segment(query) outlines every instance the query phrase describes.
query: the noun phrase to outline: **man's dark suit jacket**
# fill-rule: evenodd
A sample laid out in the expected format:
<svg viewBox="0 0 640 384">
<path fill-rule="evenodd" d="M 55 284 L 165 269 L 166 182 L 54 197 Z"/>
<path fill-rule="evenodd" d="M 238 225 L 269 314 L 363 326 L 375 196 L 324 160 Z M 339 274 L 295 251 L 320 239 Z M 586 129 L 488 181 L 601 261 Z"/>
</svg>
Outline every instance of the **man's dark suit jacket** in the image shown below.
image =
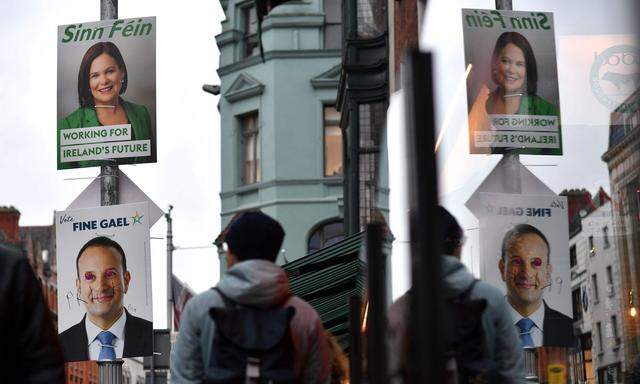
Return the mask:
<svg viewBox="0 0 640 384">
<path fill-rule="evenodd" d="M 126 313 L 126 320 L 124 330 L 124 339 L 123 357 L 129 357 L 152 356 L 153 323 L 149 321 L 133 316 L 125 309 Z M 65 361 L 82 361 L 89 360 L 88 342 L 85 324 L 86 314 L 80 322 L 60 334 L 60 338 L 64 355 Z"/>
<path fill-rule="evenodd" d="M 544 307 L 543 338 L 543 346 L 566 347 L 575 347 L 575 341 L 573 329 L 573 320 L 569 317 L 551 308 L 544 301 Z"/>
</svg>

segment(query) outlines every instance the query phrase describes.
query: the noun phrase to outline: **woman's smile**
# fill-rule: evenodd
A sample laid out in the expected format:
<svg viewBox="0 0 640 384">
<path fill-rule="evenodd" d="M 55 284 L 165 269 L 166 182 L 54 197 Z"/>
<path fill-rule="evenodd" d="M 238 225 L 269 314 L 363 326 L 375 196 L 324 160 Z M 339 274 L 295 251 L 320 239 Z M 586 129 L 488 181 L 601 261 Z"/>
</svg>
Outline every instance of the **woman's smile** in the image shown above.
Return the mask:
<svg viewBox="0 0 640 384">
<path fill-rule="evenodd" d="M 526 63 L 523 51 L 515 45 L 509 42 L 501 51 L 498 60 L 496 69 L 497 73 L 496 80 L 504 89 L 508 93 L 521 92 L 525 87 L 526 81 Z"/>
<path fill-rule="evenodd" d="M 89 84 L 94 101 L 96 105 L 115 105 L 117 104 L 124 77 L 124 74 L 113 57 L 104 53 L 94 59 L 90 66 L 89 75 Z"/>
</svg>

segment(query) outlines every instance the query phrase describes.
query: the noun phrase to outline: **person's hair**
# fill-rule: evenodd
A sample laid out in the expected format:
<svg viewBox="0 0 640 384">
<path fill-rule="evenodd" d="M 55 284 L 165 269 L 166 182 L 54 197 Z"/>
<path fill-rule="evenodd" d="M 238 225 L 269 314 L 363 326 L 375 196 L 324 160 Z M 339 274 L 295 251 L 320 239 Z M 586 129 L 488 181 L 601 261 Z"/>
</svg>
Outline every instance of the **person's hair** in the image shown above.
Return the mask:
<svg viewBox="0 0 640 384">
<path fill-rule="evenodd" d="M 325 333 L 329 347 L 330 359 L 330 369 L 331 367 L 330 380 L 330 384 L 341 384 L 349 382 L 349 361 L 334 335 L 328 331 L 325 331 Z"/>
<path fill-rule="evenodd" d="M 440 249 L 443 254 L 452 255 L 455 249 L 462 245 L 463 231 L 457 221 L 446 209 L 439 205 L 437 208 L 438 213 L 439 225 L 438 230 L 439 236 L 438 240 L 440 244 Z"/>
<path fill-rule="evenodd" d="M 89 48 L 86 52 L 82 60 L 79 68 L 77 85 L 78 89 L 78 96 L 80 107 L 85 108 L 92 107 L 94 103 L 92 94 L 89 85 L 89 74 L 91 65 L 95 58 L 96 58 L 102 54 L 107 54 L 115 60 L 119 68 L 124 74 L 123 82 L 120 91 L 120 95 L 126 92 L 128 81 L 128 74 L 124 60 L 119 50 L 115 44 L 111 42 L 98 42 Z"/>
<path fill-rule="evenodd" d="M 246 211 L 237 216 L 234 221 L 230 224 L 224 236 L 224 240 L 227 244 L 229 250 L 236 256 L 239 261 L 243 261 L 251 259 L 261 259 L 275 262 L 276 260 L 285 235 L 283 228 L 277 221 L 265 214 L 259 211 Z"/>
<path fill-rule="evenodd" d="M 498 38 L 495 45 L 492 57 L 491 67 L 494 68 L 496 64 L 502 49 L 510 43 L 522 50 L 524 56 L 526 68 L 526 89 L 528 94 L 536 94 L 537 90 L 538 73 L 536 60 L 531 46 L 527 39 L 522 35 L 516 32 L 503 32 Z M 494 71 L 492 70 L 492 81 L 498 85 Z"/>
<path fill-rule="evenodd" d="M 79 260 L 84 251 L 88 248 L 93 246 L 110 247 L 116 250 L 120 254 L 121 258 L 121 263 L 123 268 L 123 272 L 127 272 L 126 258 L 125 253 L 122 247 L 115 241 L 107 237 L 101 236 L 93 238 L 83 245 L 78 254 L 76 260 L 76 265 L 77 275 L 79 278 Z"/>
<path fill-rule="evenodd" d="M 501 252 L 501 256 L 502 260 L 505 260 L 507 249 L 508 243 L 514 238 L 522 236 L 526 234 L 531 234 L 539 236 L 543 240 L 547 247 L 547 263 L 550 264 L 550 245 L 546 237 L 540 230 L 533 226 L 528 224 L 518 224 L 506 233 L 503 239 L 502 243 Z"/>
</svg>

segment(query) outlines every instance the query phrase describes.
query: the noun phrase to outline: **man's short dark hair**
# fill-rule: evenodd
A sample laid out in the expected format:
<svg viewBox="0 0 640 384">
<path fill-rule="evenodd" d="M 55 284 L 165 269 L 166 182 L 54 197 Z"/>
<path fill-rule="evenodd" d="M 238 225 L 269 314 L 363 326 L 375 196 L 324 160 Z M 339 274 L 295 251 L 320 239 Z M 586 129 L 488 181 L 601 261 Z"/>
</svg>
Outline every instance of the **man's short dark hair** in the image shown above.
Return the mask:
<svg viewBox="0 0 640 384">
<path fill-rule="evenodd" d="M 241 261 L 252 259 L 261 259 L 275 262 L 276 260 L 285 235 L 283 228 L 277 221 L 265 214 L 259 211 L 248 211 L 241 214 L 232 222 L 224 236 L 224 240 L 227 244 L 230 251 Z"/>
<path fill-rule="evenodd" d="M 80 257 L 87 248 L 94 246 L 113 247 L 121 256 L 121 260 L 123 269 L 123 273 L 127 271 L 126 258 L 125 253 L 122 247 L 115 241 L 107 237 L 101 236 L 93 238 L 83 245 L 78 254 L 76 260 L 76 265 L 77 275 L 79 278 L 79 265 L 78 267 Z"/>
<path fill-rule="evenodd" d="M 546 237 L 540 230 L 533 226 L 529 224 L 518 224 L 513 228 L 506 233 L 503 239 L 502 243 L 501 256 L 502 260 L 505 260 L 507 249 L 507 244 L 510 240 L 510 239 L 522 236 L 526 234 L 533 234 L 539 236 L 545 243 L 547 247 L 547 263 L 550 264 L 550 245 Z"/>
<path fill-rule="evenodd" d="M 438 240 L 440 243 L 440 249 L 443 254 L 452 255 L 455 249 L 462 245 L 463 231 L 454 216 L 451 215 L 446 209 L 441 206 L 438 206 L 437 211 L 438 211 L 439 227 L 439 236 Z"/>
</svg>

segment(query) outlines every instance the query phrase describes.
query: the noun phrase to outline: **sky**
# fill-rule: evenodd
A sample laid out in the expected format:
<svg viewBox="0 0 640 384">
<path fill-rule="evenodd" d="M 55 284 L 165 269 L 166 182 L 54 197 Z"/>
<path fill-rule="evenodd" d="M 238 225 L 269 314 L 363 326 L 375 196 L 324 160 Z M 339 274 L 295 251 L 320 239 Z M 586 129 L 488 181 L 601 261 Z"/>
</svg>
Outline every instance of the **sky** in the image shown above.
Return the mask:
<svg viewBox="0 0 640 384">
<path fill-rule="evenodd" d="M 157 163 L 120 167 L 162 210 L 173 204 L 173 241 L 178 248 L 173 254 L 173 272 L 197 292 L 206 290 L 217 282 L 219 271 L 217 253 L 212 244 L 220 229 L 220 206 L 219 193 L 220 177 L 218 97 L 202 92 L 202 84 L 220 84 L 216 72 L 219 54 L 215 41 L 224 15 L 218 0 L 193 0 L 186 3 L 176 3 L 148 0 L 119 0 L 118 18 L 155 16 L 157 25 Z M 0 4 L 0 46 L 4 47 L 0 60 L 0 101 L 3 117 L 0 121 L 0 173 L 3 177 L 0 189 L 0 205 L 15 206 L 21 213 L 20 226 L 53 224 L 54 210 L 64 210 L 99 173 L 99 168 L 56 171 L 57 25 L 100 20 L 100 2 L 85 0 L 3 0 Z M 166 223 L 161 218 L 151 229 L 151 250 L 154 321 L 155 328 L 164 328 L 166 323 Z"/>
</svg>

